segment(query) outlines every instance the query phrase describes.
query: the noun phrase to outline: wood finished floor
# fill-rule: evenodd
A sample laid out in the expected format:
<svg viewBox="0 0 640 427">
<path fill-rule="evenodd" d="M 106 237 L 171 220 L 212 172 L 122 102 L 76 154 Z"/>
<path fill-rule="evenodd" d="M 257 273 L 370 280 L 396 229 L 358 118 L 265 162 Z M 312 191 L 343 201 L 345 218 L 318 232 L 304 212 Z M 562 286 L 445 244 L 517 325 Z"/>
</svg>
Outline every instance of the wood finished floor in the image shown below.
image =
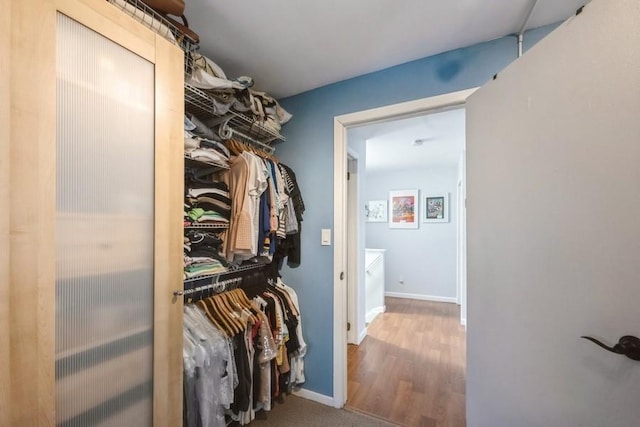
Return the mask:
<svg viewBox="0 0 640 427">
<path fill-rule="evenodd" d="M 459 322 L 459 307 L 455 304 L 394 298 L 385 298 L 387 312 L 377 316 L 368 329 L 368 335 L 359 346 L 348 345 L 348 390 L 347 407 L 373 415 L 403 426 L 444 427 L 465 427 L 466 334 Z"/>
</svg>

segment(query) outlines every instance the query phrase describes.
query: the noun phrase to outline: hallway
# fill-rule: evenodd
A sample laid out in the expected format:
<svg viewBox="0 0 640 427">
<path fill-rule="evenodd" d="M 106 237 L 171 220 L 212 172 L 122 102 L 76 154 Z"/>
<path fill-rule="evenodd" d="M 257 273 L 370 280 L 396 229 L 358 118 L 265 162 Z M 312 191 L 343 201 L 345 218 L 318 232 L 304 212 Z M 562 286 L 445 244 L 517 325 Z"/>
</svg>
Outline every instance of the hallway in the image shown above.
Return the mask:
<svg viewBox="0 0 640 427">
<path fill-rule="evenodd" d="M 404 426 L 445 427 L 465 427 L 466 334 L 459 322 L 459 307 L 455 304 L 386 297 L 387 311 L 376 318 L 368 328 L 368 334 L 360 346 L 348 345 L 348 392 L 347 407 L 373 415 Z"/>
</svg>

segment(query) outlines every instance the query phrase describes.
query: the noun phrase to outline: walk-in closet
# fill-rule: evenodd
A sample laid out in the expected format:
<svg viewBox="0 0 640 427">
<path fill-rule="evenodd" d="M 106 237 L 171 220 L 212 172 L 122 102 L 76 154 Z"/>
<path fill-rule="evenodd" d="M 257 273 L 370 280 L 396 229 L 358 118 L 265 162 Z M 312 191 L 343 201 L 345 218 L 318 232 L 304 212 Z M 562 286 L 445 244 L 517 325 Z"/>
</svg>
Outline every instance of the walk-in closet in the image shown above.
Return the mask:
<svg viewBox="0 0 640 427">
<path fill-rule="evenodd" d="M 294 172 L 275 157 L 275 144 L 285 140 L 278 130 L 292 117 L 270 95 L 252 90 L 252 77 L 242 77 L 231 80 L 213 60 L 200 54 L 192 44 L 185 52 L 184 184 L 184 287 L 174 292 L 175 298 L 184 298 L 184 343 L 183 356 L 184 426 L 206 426 L 247 425 L 257 418 L 266 418 L 274 405 L 285 403 L 285 396 L 304 383 L 304 358 L 306 347 L 302 331 L 301 312 L 295 289 L 282 281 L 279 271 L 284 263 L 296 268 L 300 262 L 300 238 L 304 208 L 304 203 Z"/>
</svg>

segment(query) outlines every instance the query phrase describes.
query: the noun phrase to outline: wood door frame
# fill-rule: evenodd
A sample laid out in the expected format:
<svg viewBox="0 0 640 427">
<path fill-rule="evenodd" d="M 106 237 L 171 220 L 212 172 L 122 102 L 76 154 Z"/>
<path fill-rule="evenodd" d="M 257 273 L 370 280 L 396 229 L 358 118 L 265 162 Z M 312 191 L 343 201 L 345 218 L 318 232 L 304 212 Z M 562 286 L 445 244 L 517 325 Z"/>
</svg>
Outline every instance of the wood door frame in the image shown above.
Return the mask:
<svg viewBox="0 0 640 427">
<path fill-rule="evenodd" d="M 182 420 L 182 299 L 172 299 L 172 291 L 182 284 L 182 185 L 183 166 L 182 145 L 174 142 L 182 140 L 183 114 L 183 54 L 179 48 L 105 1 L 77 0 L 24 0 L 10 3 L 10 18 L 4 18 L 9 29 L 9 64 L 2 63 L 2 87 L 8 86 L 10 111 L 0 110 L 1 124 L 9 124 L 9 138 L 8 157 L 11 167 L 9 171 L 0 173 L 0 200 L 3 206 L 9 206 L 9 288 L 0 288 L 0 298 L 8 293 L 8 322 L 4 322 L 6 301 L 0 307 L 1 332 L 8 330 L 9 354 L 2 350 L 9 363 L 7 386 L 0 386 L 1 424 L 8 417 L 10 425 L 55 426 L 55 305 L 56 143 L 56 15 L 59 11 L 155 64 L 155 144 L 154 299 L 154 383 L 153 392 L 154 426 L 177 426 Z M 4 210 L 0 216 L 0 247 L 6 243 L 3 226 L 8 218 Z M 7 46 L 6 35 L 0 41 L 3 47 Z M 5 204 L 7 186 L 9 190 L 9 203 Z M 3 382 L 7 373 L 0 369 Z M 5 274 L 0 264 L 0 276 Z"/>
<path fill-rule="evenodd" d="M 347 267 L 347 241 L 348 237 L 346 232 L 347 208 L 347 184 L 346 180 L 347 162 L 347 129 L 353 127 L 420 115 L 457 108 L 465 104 L 466 98 L 478 88 L 464 90 L 431 97 L 338 116 L 334 117 L 334 239 L 333 300 L 334 304 L 333 347 L 333 406 L 339 408 L 343 407 L 346 401 L 347 393 L 347 356 L 346 307 L 347 287 L 344 278 Z"/>
<path fill-rule="evenodd" d="M 356 163 L 356 173 L 350 173 L 347 190 L 348 195 L 354 196 L 352 201 L 350 197 L 347 198 L 348 203 L 347 208 L 348 212 L 347 231 L 348 235 L 347 254 L 347 299 L 348 303 L 347 312 L 347 320 L 350 324 L 351 328 L 347 333 L 348 343 L 359 344 L 366 335 L 366 326 L 362 332 L 359 328 L 361 314 L 358 309 L 360 305 L 360 301 L 363 296 L 361 291 L 360 275 L 361 267 L 360 262 L 359 231 L 360 225 L 358 213 L 359 193 L 358 188 L 358 184 L 360 169 L 360 161 L 357 152 L 349 148 L 347 150 L 347 161 L 352 161 Z"/>
<path fill-rule="evenodd" d="M 456 184 L 456 204 L 457 208 L 456 217 L 456 266 L 456 304 L 461 306 L 461 278 L 462 274 L 461 269 L 461 256 L 462 248 L 461 239 L 462 233 L 461 229 L 462 225 L 461 219 L 462 199 L 462 179 L 459 177 Z"/>
<path fill-rule="evenodd" d="M 0 58 L 0 93 L 7 94 L 5 101 L 0 103 L 0 254 L 4 254 L 0 258 L 0 362 L 0 413 L 0 425 L 10 425 L 11 402 L 10 397 L 10 332 L 9 279 L 10 275 L 9 264 L 9 255 L 10 240 L 9 236 L 10 220 L 9 210 L 10 200 L 10 99 L 10 63 L 4 54 Z M 10 28 L 11 13 L 4 12 L 0 17 L 0 25 L 5 31 L 0 32 L 0 52 L 10 52 L 10 32 L 5 30 Z"/>
<path fill-rule="evenodd" d="M 456 188 L 457 210 L 456 247 L 456 269 L 457 305 L 460 306 L 460 324 L 466 328 L 467 327 L 466 308 L 466 298 L 467 276 L 466 266 L 467 262 L 467 247 L 466 243 L 467 239 L 466 225 L 466 162 L 464 158 L 466 151 L 463 151 L 463 157 L 460 164 L 461 172 L 458 179 Z"/>
</svg>

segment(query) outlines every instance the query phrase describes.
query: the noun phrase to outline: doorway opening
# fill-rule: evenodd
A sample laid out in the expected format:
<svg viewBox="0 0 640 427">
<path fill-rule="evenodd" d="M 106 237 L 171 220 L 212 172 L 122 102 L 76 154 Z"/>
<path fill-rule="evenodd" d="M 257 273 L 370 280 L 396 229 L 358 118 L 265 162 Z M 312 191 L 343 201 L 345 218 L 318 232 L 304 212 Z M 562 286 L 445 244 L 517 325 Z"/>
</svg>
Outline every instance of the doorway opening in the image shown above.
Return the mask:
<svg viewBox="0 0 640 427">
<path fill-rule="evenodd" d="M 462 165 L 465 145 L 465 109 L 459 108 L 348 129 L 347 220 L 348 239 L 347 294 L 348 329 L 347 372 L 347 406 L 404 425 L 420 425 L 431 423 L 462 425 L 465 409 L 465 332 L 461 325 L 458 264 L 465 254 L 458 249 L 458 235 L 465 227 L 458 219 L 462 208 L 458 199 L 464 188 Z M 451 396 L 445 415 L 433 406 L 437 396 Z M 353 206 L 367 206 L 362 213 Z M 364 260 L 361 267 L 357 265 L 360 258 Z M 395 402 L 399 393 L 404 396 Z"/>
<path fill-rule="evenodd" d="M 336 117 L 334 121 L 334 140 L 335 144 L 334 159 L 335 206 L 334 221 L 335 232 L 334 267 L 334 406 L 341 407 L 347 402 L 347 342 L 360 342 L 366 334 L 363 305 L 358 294 L 363 294 L 364 256 L 350 256 L 349 235 L 352 239 L 360 234 L 358 230 L 363 226 L 364 221 L 353 221 L 353 217 L 349 215 L 349 206 L 353 206 L 353 200 L 348 196 L 350 186 L 347 174 L 349 161 L 347 157 L 348 131 L 367 125 L 449 111 L 462 108 L 466 99 L 474 89 L 449 94 Z M 355 161 L 358 185 L 351 184 L 351 193 L 360 188 L 364 179 L 363 156 L 351 147 L 351 162 Z M 454 264 L 453 273 L 453 293 L 448 302 L 461 303 L 465 300 L 461 294 L 461 268 Z M 452 189 L 446 192 L 447 203 L 457 205 L 462 196 L 458 187 L 459 182 L 464 189 L 464 177 L 456 175 Z M 418 224 L 422 227 L 422 205 L 428 201 L 421 201 L 422 195 L 419 191 L 419 196 L 414 200 Z M 454 245 L 453 256 L 457 263 L 464 249 L 459 246 L 456 238 Z M 461 215 L 455 212 L 453 218 L 455 236 L 459 231 L 457 224 Z M 356 205 L 358 211 L 364 211 L 363 199 L 361 194 Z M 354 262 L 358 264 L 355 275 L 352 268 Z M 353 316 L 361 317 L 354 323 Z M 347 322 L 351 328 L 347 333 Z"/>
</svg>

